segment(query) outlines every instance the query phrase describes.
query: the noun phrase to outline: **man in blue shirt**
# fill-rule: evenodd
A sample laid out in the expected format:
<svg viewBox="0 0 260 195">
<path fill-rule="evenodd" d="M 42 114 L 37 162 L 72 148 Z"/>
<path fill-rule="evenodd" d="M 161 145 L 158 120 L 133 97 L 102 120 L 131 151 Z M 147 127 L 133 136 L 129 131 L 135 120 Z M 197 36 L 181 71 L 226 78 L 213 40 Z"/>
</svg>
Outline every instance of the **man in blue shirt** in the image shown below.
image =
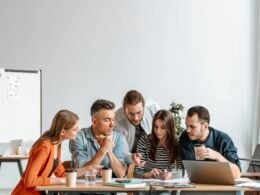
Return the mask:
<svg viewBox="0 0 260 195">
<path fill-rule="evenodd" d="M 234 178 L 240 178 L 240 164 L 236 149 L 231 138 L 225 133 L 215 129 L 209 126 L 210 118 L 209 112 L 205 107 L 201 106 L 194 106 L 189 109 L 187 113 L 186 119 L 185 121 L 187 130 L 182 133 L 179 141 L 182 152 L 182 156 L 183 160 L 195 160 L 195 156 L 194 147 L 195 144 L 204 144 L 205 148 L 199 150 L 197 154 L 201 159 L 213 160 L 221 162 L 229 162 L 231 169 Z"/>
<path fill-rule="evenodd" d="M 87 165 L 102 165 L 106 167 L 110 167 L 112 169 L 115 176 L 120 178 L 125 176 L 127 167 L 125 161 L 125 155 L 129 153 L 128 145 L 126 140 L 124 136 L 117 132 L 113 131 L 114 128 L 115 114 L 114 110 L 115 106 L 113 102 L 106 100 L 99 99 L 95 101 L 91 107 L 91 116 L 92 124 L 89 128 L 85 128 L 81 129 L 77 136 L 75 140 L 71 140 L 69 144 L 70 151 L 72 155 L 72 160 L 75 167 L 81 167 Z"/>
</svg>

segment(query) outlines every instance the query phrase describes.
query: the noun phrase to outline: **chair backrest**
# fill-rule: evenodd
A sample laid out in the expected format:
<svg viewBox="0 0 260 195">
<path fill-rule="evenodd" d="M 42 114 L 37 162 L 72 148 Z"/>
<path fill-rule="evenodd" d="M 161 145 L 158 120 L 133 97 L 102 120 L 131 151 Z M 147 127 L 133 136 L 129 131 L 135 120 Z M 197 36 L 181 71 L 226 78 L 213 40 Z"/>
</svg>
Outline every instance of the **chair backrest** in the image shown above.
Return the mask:
<svg viewBox="0 0 260 195">
<path fill-rule="evenodd" d="M 65 169 L 68 169 L 72 167 L 72 161 L 68 160 L 69 161 L 63 161 L 63 163 L 62 164 Z"/>
<path fill-rule="evenodd" d="M 260 172 L 260 164 L 259 162 L 255 163 L 254 163 L 252 160 L 249 165 L 249 167 L 247 171 L 250 172 Z M 260 144 L 257 144 L 255 148 L 254 152 L 252 156 L 252 159 L 259 159 L 260 161 Z"/>
<path fill-rule="evenodd" d="M 135 163 L 133 163 L 128 166 L 127 175 L 128 180 L 129 179 L 133 178 L 133 174 L 135 166 Z"/>
<path fill-rule="evenodd" d="M 132 164 L 128 165 L 127 176 L 128 179 L 134 178 L 133 173 L 134 173 L 135 163 L 130 163 Z M 128 192 L 127 195 L 134 195 L 134 193 L 132 192 Z"/>
</svg>

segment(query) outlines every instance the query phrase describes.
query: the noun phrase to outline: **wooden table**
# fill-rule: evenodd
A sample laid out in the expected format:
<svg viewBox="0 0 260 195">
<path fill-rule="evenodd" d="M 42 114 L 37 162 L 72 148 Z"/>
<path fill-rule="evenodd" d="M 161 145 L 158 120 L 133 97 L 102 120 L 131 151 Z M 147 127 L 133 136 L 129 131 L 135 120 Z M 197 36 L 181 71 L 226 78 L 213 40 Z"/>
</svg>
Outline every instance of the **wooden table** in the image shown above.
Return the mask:
<svg viewBox="0 0 260 195">
<path fill-rule="evenodd" d="M 240 192 L 244 192 L 253 191 L 251 192 L 260 191 L 258 189 L 248 188 L 244 188 L 236 187 L 232 185 L 224 185 L 206 184 L 193 184 L 194 186 L 194 188 L 166 188 L 159 186 L 151 186 L 151 191 L 168 191 L 166 190 L 172 191 L 181 192 L 182 195 L 189 194 L 199 194 L 197 195 L 204 194 L 237 194 Z"/>
<path fill-rule="evenodd" d="M 244 177 L 254 179 L 260 179 L 260 172 L 242 172 L 241 175 L 241 177 Z"/>
<path fill-rule="evenodd" d="M 225 185 L 201 184 L 193 184 L 194 186 L 194 188 L 166 188 L 159 186 L 151 186 L 152 190 L 158 191 L 162 191 L 169 190 L 175 191 L 179 190 L 184 191 L 239 191 L 242 189 L 237 187 L 236 187 L 232 185 Z"/>
<path fill-rule="evenodd" d="M 195 188 L 166 188 L 159 186 L 149 186 L 142 188 L 126 188 L 118 187 L 106 186 L 101 183 L 103 182 L 99 182 L 98 181 L 96 185 L 87 185 L 83 183 L 77 183 L 76 187 L 68 187 L 65 185 L 57 185 L 41 186 L 37 186 L 36 189 L 38 191 L 45 191 L 47 195 L 49 191 L 50 192 L 141 192 L 139 191 L 148 192 L 173 191 L 177 192 L 181 192 L 181 194 L 237 194 L 237 192 L 260 191 L 260 189 L 242 188 L 237 187 L 230 185 L 224 185 L 202 184 L 194 184 Z"/>
<path fill-rule="evenodd" d="M 22 164 L 21 161 L 23 160 L 27 160 L 28 158 L 28 156 L 14 155 L 10 156 L 2 157 L 0 157 L 0 167 L 1 169 L 1 164 L 4 162 L 13 162 L 17 163 L 20 175 L 22 176 L 23 172 Z"/>
<path fill-rule="evenodd" d="M 87 185 L 83 183 L 77 183 L 76 187 L 68 187 L 65 185 L 57 185 L 41 186 L 37 186 L 36 189 L 38 191 L 45 191 L 47 195 L 48 193 L 49 192 L 129 192 L 150 191 L 150 186 L 147 185 L 146 187 L 142 188 L 128 188 L 118 187 L 106 186 L 101 182 L 97 182 L 96 185 Z"/>
</svg>

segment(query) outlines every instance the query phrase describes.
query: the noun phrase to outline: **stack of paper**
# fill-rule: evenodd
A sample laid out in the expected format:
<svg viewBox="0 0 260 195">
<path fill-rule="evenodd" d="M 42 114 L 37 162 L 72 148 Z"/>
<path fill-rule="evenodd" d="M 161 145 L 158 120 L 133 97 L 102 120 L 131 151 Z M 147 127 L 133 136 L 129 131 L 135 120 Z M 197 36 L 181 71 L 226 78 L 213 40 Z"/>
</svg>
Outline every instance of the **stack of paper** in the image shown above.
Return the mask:
<svg viewBox="0 0 260 195">
<path fill-rule="evenodd" d="M 147 186 L 147 184 L 143 182 L 127 180 L 129 181 L 126 183 L 119 182 L 117 181 L 113 181 L 106 183 L 104 183 L 104 185 L 111 186 L 119 187 L 128 188 L 143 188 Z"/>
<path fill-rule="evenodd" d="M 242 187 L 255 188 L 260 188 L 260 182 L 256 182 L 250 181 L 251 182 L 241 183 L 234 186 L 238 187 Z"/>
</svg>

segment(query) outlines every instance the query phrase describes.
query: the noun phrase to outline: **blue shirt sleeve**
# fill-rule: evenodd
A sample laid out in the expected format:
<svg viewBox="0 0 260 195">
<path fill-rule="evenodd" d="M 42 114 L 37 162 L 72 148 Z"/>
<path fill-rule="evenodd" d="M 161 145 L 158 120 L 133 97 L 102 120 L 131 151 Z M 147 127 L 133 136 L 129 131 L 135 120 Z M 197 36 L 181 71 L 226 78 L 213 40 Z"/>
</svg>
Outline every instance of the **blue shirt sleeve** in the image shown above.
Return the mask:
<svg viewBox="0 0 260 195">
<path fill-rule="evenodd" d="M 77 135 L 75 139 L 76 140 L 70 140 L 69 145 L 70 153 L 71 151 L 73 165 L 75 168 L 82 167 L 91 159 L 91 157 L 88 150 L 90 149 L 85 145 L 87 145 L 87 141 L 83 132 L 83 130 L 81 130 Z"/>
<path fill-rule="evenodd" d="M 126 160 L 125 159 L 128 154 L 129 154 L 129 150 L 128 145 L 126 139 L 122 134 L 117 132 L 113 132 L 113 138 L 115 145 L 113 149 L 113 152 L 118 160 L 123 163 L 126 164 Z"/>
</svg>

